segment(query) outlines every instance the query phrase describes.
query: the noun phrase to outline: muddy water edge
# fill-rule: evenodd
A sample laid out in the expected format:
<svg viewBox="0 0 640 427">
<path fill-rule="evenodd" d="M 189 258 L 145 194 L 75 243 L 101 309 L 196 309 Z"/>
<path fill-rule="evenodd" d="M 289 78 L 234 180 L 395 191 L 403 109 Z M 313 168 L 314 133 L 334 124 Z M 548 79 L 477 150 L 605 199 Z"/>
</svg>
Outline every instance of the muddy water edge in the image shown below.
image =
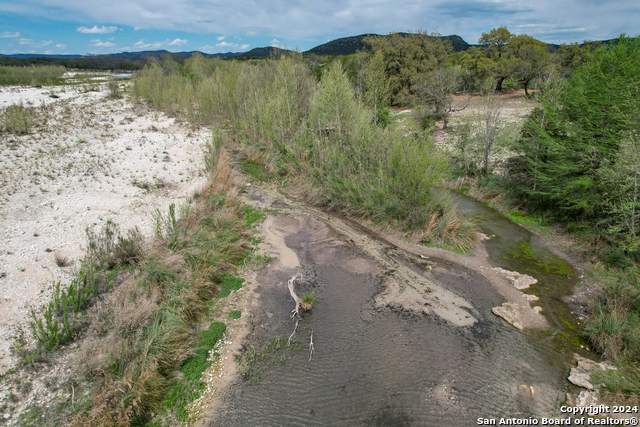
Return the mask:
<svg viewBox="0 0 640 427">
<path fill-rule="evenodd" d="M 323 212 L 280 200 L 271 206 L 280 211 L 267 226 L 297 258 L 297 263 L 278 262 L 278 256 L 258 275 L 254 291 L 257 302 L 250 315 L 251 331 L 243 344 L 244 357 L 238 361 L 240 375 L 224 393 L 221 411 L 206 418 L 206 426 L 464 426 L 477 425 L 477 418 L 558 416 L 567 392 L 575 390 L 566 380 L 574 352 L 580 344 L 572 327 L 575 321 L 561 300 L 563 294 L 571 291 L 576 276 L 567 264 L 551 258 L 527 231 L 507 221 L 501 224 L 499 215 L 469 198 L 460 203 L 462 210 L 477 216 L 484 233 L 497 236 L 485 243 L 492 262 L 501 267 L 531 274 L 541 282 L 530 291 L 540 294 L 543 312 L 560 313 L 559 317 L 548 318 L 551 330 L 518 330 L 490 311 L 506 300 L 483 275 L 458 263 L 434 257 L 418 257 Z M 313 311 L 304 314 L 290 347 L 286 342 L 296 325 L 289 317 L 294 304 L 287 290 L 286 281 L 300 271 L 303 278 L 296 286 L 298 294 L 313 292 L 315 296 Z M 532 260 L 536 271 L 532 271 L 527 260 L 535 255 L 545 262 Z M 265 198 L 255 189 L 254 198 L 262 203 Z M 560 290 L 555 291 L 560 276 L 564 277 Z M 311 336 L 315 351 L 309 354 Z M 527 256 L 516 256 L 519 248 Z"/>
</svg>

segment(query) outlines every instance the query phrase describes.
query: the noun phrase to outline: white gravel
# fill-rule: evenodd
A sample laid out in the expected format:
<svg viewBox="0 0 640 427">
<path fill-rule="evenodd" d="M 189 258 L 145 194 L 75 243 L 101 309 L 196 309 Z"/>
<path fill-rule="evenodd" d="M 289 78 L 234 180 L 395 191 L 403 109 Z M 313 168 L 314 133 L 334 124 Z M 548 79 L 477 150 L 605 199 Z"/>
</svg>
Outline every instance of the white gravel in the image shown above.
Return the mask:
<svg viewBox="0 0 640 427">
<path fill-rule="evenodd" d="M 169 203 L 179 204 L 207 183 L 202 170 L 204 148 L 210 137 L 209 129 L 196 128 L 141 105 L 135 105 L 127 99 L 109 99 L 105 84 L 101 84 L 99 91 L 86 91 L 86 85 L 49 88 L 0 87 L 0 117 L 8 105 L 21 102 L 41 109 L 46 106 L 29 135 L 21 136 L 5 133 L 0 134 L 0 375 L 18 362 L 10 351 L 14 338 L 22 334 L 28 341 L 31 335 L 29 323 L 31 309 L 38 309 L 49 299 L 51 285 L 59 280 L 67 284 L 85 251 L 87 226 L 100 226 L 110 219 L 119 224 L 122 232 L 137 225 L 147 237 L 153 233 L 151 215 L 157 208 L 166 213 Z M 58 267 L 53 259 L 56 252 L 69 257 L 73 265 L 63 268 Z M 123 90 L 132 83 L 121 82 Z M 150 191 L 141 188 L 146 183 Z"/>
</svg>

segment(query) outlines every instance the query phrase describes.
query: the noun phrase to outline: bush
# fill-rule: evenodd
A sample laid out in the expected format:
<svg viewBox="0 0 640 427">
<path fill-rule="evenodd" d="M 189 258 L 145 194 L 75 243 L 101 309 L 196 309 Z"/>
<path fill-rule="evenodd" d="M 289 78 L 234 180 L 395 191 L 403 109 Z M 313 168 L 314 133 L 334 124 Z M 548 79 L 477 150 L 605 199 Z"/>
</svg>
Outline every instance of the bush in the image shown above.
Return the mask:
<svg viewBox="0 0 640 427">
<path fill-rule="evenodd" d="M 7 132 L 19 135 L 25 135 L 29 133 L 34 125 L 35 119 L 36 118 L 35 109 L 31 107 L 25 107 L 21 100 L 20 103 L 11 105 L 6 108 L 3 115 L 2 120 L 4 127 Z"/>
<path fill-rule="evenodd" d="M 115 78 L 111 78 L 108 83 L 109 94 L 109 98 L 116 99 L 118 99 L 122 97 L 121 93 L 120 92 L 120 85 L 119 80 Z"/>
</svg>

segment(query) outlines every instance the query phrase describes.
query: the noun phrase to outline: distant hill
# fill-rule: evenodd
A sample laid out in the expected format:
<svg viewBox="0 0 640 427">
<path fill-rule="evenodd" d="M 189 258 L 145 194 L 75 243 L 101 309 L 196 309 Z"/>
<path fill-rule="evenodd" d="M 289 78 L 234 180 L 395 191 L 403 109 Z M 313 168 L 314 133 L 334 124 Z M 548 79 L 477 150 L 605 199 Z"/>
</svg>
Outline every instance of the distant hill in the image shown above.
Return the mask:
<svg viewBox="0 0 640 427">
<path fill-rule="evenodd" d="M 281 54 L 291 52 L 290 50 L 283 49 L 275 47 L 264 47 L 260 48 L 255 48 L 247 52 L 237 54 L 237 57 L 244 58 L 268 58 L 274 56 L 280 56 Z"/>
<path fill-rule="evenodd" d="M 318 55 L 329 55 L 333 56 L 342 55 L 349 55 L 354 53 L 357 51 L 365 48 L 364 38 L 370 36 L 376 36 L 376 34 L 361 34 L 363 35 L 353 36 L 336 39 L 315 47 L 303 53 L 310 53 Z"/>
<path fill-rule="evenodd" d="M 313 48 L 305 52 L 305 54 L 310 53 L 318 55 L 329 55 L 333 56 L 344 55 L 349 55 L 365 48 L 364 38 L 368 36 L 379 36 L 376 34 L 361 34 L 363 35 L 353 36 L 336 39 Z M 459 36 L 455 35 L 451 35 L 449 36 L 442 36 L 438 38 L 448 40 L 451 42 L 454 52 L 465 51 L 471 46 Z M 405 36 L 410 33 L 400 33 L 401 35 Z"/>
<path fill-rule="evenodd" d="M 80 58 L 84 55 L 58 55 L 52 54 L 54 55 L 48 54 L 20 54 L 4 55 L 0 54 L 0 56 L 3 56 L 15 58 L 26 58 L 39 57 L 57 59 Z"/>
<path fill-rule="evenodd" d="M 291 51 L 275 47 L 259 47 L 246 52 L 233 52 L 210 54 L 197 51 L 183 52 L 170 52 L 166 50 L 131 52 L 125 52 L 101 55 L 58 55 L 36 54 L 18 54 L 6 55 L 0 54 L 0 64 L 13 65 L 48 64 L 60 64 L 68 67 L 87 68 L 110 69 L 120 68 L 127 69 L 137 69 L 142 68 L 146 59 L 152 57 L 160 59 L 168 56 L 178 60 L 183 60 L 192 56 L 197 52 L 205 57 L 234 58 L 267 58 Z M 364 40 L 367 36 L 378 36 L 374 34 L 362 34 L 360 35 L 341 38 L 324 43 L 309 50 L 303 54 L 313 54 L 325 56 L 349 55 L 366 48 Z M 454 52 L 465 51 L 471 47 L 480 45 L 471 45 L 457 35 L 439 36 L 451 42 Z M 556 51 L 560 46 L 556 44 L 547 44 L 549 51 Z M 607 44 L 614 40 L 605 40 L 600 43 Z M 410 33 L 399 33 L 405 36 Z"/>
</svg>

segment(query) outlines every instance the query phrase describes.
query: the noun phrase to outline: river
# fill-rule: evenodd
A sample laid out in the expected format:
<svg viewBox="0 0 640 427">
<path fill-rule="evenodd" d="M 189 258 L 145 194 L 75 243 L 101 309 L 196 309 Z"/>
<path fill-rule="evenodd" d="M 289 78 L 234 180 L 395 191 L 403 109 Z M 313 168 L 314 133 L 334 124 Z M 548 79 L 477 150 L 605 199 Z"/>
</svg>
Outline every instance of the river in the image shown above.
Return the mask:
<svg viewBox="0 0 640 427">
<path fill-rule="evenodd" d="M 518 330 L 490 311 L 506 299 L 479 273 L 459 264 L 432 256 L 420 263 L 406 253 L 353 228 L 346 236 L 347 225 L 336 228 L 336 218 L 289 206 L 280 206 L 285 214 L 276 216 L 273 225 L 283 237 L 284 244 L 298 256 L 300 268 L 284 268 L 271 265 L 258 274 L 256 291 L 259 304 L 251 321 L 255 326 L 244 347 L 259 356 L 242 369 L 244 373 L 225 393 L 223 409 L 206 423 L 210 426 L 475 426 L 478 418 L 559 416 L 559 409 L 572 385 L 566 381 L 572 361 L 571 354 L 581 345 L 573 329 L 575 320 L 562 301 L 562 296 L 570 294 L 576 279 L 572 267 L 549 252 L 535 236 L 480 203 L 462 196 L 456 198 L 462 210 L 476 217 L 482 232 L 493 237 L 484 243 L 494 265 L 535 276 L 540 282 L 528 291 L 540 295 L 540 304 L 552 327 L 548 331 Z M 304 275 L 297 290 L 315 292 L 313 311 L 304 314 L 295 337 L 301 339 L 295 350 L 264 345 L 274 337 L 289 337 L 296 324 L 289 317 L 293 304 L 285 284 L 298 271 Z M 425 311 L 420 313 L 410 301 L 403 305 L 381 298 L 391 286 L 403 287 L 402 278 L 433 284 L 423 292 Z M 437 288 L 466 302 L 457 305 L 473 323 L 452 321 L 427 306 L 438 303 L 431 290 Z M 315 350 L 310 361 L 308 349 L 312 331 Z"/>
</svg>

